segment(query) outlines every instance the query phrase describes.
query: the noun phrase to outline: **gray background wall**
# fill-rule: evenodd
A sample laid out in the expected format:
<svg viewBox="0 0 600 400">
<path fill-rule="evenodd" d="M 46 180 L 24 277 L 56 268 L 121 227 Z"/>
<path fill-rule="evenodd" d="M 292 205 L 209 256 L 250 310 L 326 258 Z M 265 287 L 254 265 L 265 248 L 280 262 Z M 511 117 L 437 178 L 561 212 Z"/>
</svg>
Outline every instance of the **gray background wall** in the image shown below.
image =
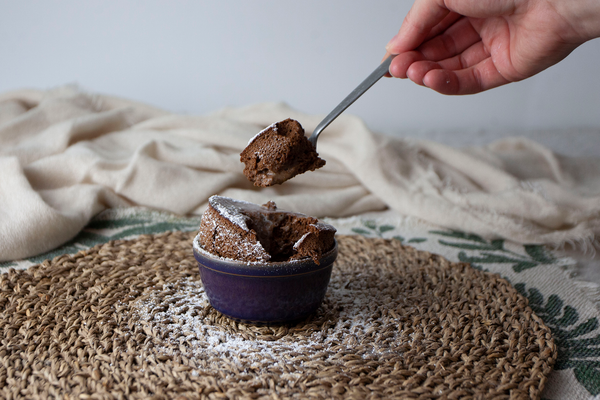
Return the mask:
<svg viewBox="0 0 600 400">
<path fill-rule="evenodd" d="M 326 114 L 376 67 L 384 53 L 384 46 L 397 31 L 412 2 L 399 0 L 356 1 L 328 0 L 278 1 L 274 0 L 174 1 L 82 1 L 74 0 L 18 1 L 0 0 L 0 92 L 26 87 L 46 89 L 67 83 L 77 83 L 87 90 L 140 100 L 175 112 L 201 114 L 225 107 L 267 101 L 284 101 L 304 112 Z M 454 97 L 443 96 L 405 80 L 387 79 L 380 82 L 347 111 L 364 119 L 372 129 L 390 134 L 426 137 L 457 144 L 487 142 L 491 138 L 521 132 L 571 153 L 600 155 L 600 43 L 598 39 L 583 45 L 561 63 L 528 80 L 474 96 Z"/>
</svg>

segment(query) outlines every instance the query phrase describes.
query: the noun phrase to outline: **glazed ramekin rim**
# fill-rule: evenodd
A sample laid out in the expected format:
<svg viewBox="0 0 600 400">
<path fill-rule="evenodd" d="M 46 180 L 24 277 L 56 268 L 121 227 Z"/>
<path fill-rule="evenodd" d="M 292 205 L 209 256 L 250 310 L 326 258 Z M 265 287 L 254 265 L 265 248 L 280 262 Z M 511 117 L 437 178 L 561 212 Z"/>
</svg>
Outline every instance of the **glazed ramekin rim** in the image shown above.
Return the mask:
<svg viewBox="0 0 600 400">
<path fill-rule="evenodd" d="M 317 270 L 332 264 L 337 257 L 338 245 L 337 241 L 334 237 L 334 244 L 332 248 L 321 255 L 319 261 L 323 260 L 332 259 L 331 263 L 325 263 L 321 262 L 321 266 L 317 264 L 310 258 L 289 261 L 271 262 L 251 262 L 239 261 L 231 259 L 227 259 L 214 255 L 203 249 L 198 241 L 199 235 L 193 239 L 193 249 L 194 255 L 197 261 L 201 263 L 200 259 L 204 259 L 208 260 L 214 265 L 232 268 L 250 273 L 261 272 L 271 272 L 288 270 L 292 273 L 296 272 L 300 269 Z"/>
</svg>

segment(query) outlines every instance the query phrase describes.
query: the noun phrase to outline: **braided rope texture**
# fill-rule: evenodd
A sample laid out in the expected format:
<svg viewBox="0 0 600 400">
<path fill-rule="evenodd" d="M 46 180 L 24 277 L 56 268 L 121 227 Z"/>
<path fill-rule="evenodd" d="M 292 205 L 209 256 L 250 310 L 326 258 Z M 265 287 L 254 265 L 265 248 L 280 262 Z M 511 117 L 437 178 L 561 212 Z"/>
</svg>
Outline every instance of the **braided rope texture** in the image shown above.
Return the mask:
<svg viewBox="0 0 600 400">
<path fill-rule="evenodd" d="M 192 252 L 193 232 L 173 232 L 105 243 L 73 255 L 59 256 L 23 271 L 12 270 L 0 277 L 0 398 L 133 399 L 322 398 L 449 399 L 538 399 L 558 354 L 549 329 L 529 308 L 526 300 L 504 279 L 411 247 L 400 245 L 400 241 L 338 235 L 339 253 L 324 303 L 312 317 L 293 325 L 255 326 L 232 321 L 213 309 L 206 298 Z"/>
</svg>

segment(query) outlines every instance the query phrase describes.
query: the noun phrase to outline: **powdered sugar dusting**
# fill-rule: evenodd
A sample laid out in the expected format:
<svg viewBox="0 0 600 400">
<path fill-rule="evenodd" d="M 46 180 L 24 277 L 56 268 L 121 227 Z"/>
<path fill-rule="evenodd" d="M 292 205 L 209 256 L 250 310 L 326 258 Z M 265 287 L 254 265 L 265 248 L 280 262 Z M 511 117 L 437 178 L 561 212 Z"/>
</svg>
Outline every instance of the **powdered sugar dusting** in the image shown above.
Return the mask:
<svg viewBox="0 0 600 400">
<path fill-rule="evenodd" d="M 233 362 L 239 369 L 257 374 L 279 367 L 285 369 L 281 372 L 289 372 L 289 364 L 296 364 L 300 369 L 306 362 L 308 367 L 313 356 L 326 363 L 340 365 L 348 360 L 340 358 L 340 353 L 351 353 L 363 359 L 380 360 L 392 351 L 396 356 L 399 351 L 394 343 L 413 341 L 410 334 L 398 329 L 399 321 L 398 316 L 383 310 L 381 303 L 373 298 L 379 288 L 348 287 L 349 281 L 342 283 L 339 275 L 331 282 L 325 301 L 308 326 L 313 327 L 299 334 L 289 333 L 277 336 L 266 336 L 256 335 L 258 328 L 242 324 L 232 325 L 219 323 L 220 316 L 210 305 L 207 295 L 200 282 L 191 277 L 185 279 L 176 285 L 164 285 L 162 292 L 156 292 L 142 300 L 132 304 L 135 322 L 144 326 L 144 331 L 154 332 L 153 337 L 160 338 L 155 347 L 162 353 L 171 355 L 180 354 L 194 359 L 210 362 Z"/>
<path fill-rule="evenodd" d="M 279 122 L 274 123 L 265 128 L 258 133 L 249 140 L 247 145 L 249 145 L 257 138 L 262 134 L 265 132 L 270 129 L 273 129 L 274 132 L 277 132 L 277 124 Z"/>
<path fill-rule="evenodd" d="M 310 225 L 316 227 L 317 229 L 322 231 L 329 230 L 334 230 L 335 232 L 335 228 L 331 225 L 320 221 L 319 222 Z"/>
<path fill-rule="evenodd" d="M 210 306 L 207 295 L 201 285 L 188 279 L 174 291 L 163 299 L 151 298 L 139 304 L 137 312 L 141 324 L 145 326 L 152 326 L 161 330 L 164 335 L 164 340 L 170 344 L 187 344 L 185 352 L 187 356 L 212 358 L 216 357 L 227 357 L 235 354 L 240 363 L 247 364 L 249 368 L 255 363 L 260 363 L 267 357 L 274 359 L 280 354 L 289 353 L 302 353 L 307 346 L 317 345 L 320 341 L 318 336 L 299 342 L 288 339 L 280 341 L 262 340 L 250 340 L 241 333 L 234 333 L 212 324 L 205 319 L 205 312 Z M 164 346 L 161 350 L 167 353 L 176 353 L 182 350 L 179 345 L 176 350 L 171 346 Z M 168 307 L 162 307 L 163 311 L 156 311 L 156 308 L 168 303 Z"/>
<path fill-rule="evenodd" d="M 301 245 L 305 239 L 310 233 L 311 232 L 307 232 L 293 245 L 294 250 L 297 250 Z"/>
<path fill-rule="evenodd" d="M 255 243 L 251 243 L 246 241 L 247 242 L 240 243 L 244 252 L 248 254 L 256 255 L 258 257 L 267 254 L 260 242 Z M 199 253 L 206 255 L 206 256 L 219 259 L 219 260 L 228 261 L 240 262 L 240 260 L 235 260 L 230 258 L 218 256 L 207 251 L 202 247 L 199 241 L 199 234 L 193 239 L 193 248 Z M 248 265 L 257 264 L 263 264 L 268 263 L 273 266 L 278 265 L 278 263 L 269 263 L 269 259 L 263 259 L 256 261 L 245 261 L 244 263 Z M 287 264 L 300 263 L 303 259 L 299 259 L 295 260 L 289 260 L 285 262 Z M 225 234 L 219 233 L 217 236 L 217 238 Z"/>
<path fill-rule="evenodd" d="M 241 210 L 240 205 L 247 207 L 258 207 L 254 204 L 240 200 L 235 200 L 219 196 L 211 196 L 209 199 L 209 204 L 221 215 L 247 232 L 249 230 L 246 223 L 247 217 L 240 213 Z"/>
</svg>

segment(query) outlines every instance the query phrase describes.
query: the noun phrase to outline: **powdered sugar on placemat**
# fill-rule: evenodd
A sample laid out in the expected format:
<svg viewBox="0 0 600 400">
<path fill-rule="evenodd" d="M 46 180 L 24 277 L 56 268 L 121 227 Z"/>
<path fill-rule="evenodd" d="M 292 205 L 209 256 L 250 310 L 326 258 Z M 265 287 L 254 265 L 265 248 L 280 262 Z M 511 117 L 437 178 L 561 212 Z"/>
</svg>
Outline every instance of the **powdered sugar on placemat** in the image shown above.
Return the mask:
<svg viewBox="0 0 600 400">
<path fill-rule="evenodd" d="M 354 348 L 368 335 L 375 338 L 371 345 L 363 346 L 356 354 L 364 359 L 377 360 L 391 350 L 385 345 L 399 340 L 406 341 L 411 339 L 410 334 L 404 338 L 403 331 L 395 329 L 384 334 L 380 332 L 380 321 L 371 316 L 377 306 L 372 293 L 361 293 L 361 290 L 352 290 L 347 287 L 349 282 L 332 282 L 323 306 L 318 312 L 317 319 L 324 314 L 329 314 L 338 309 L 337 322 L 326 329 L 312 329 L 308 335 L 285 335 L 280 338 L 255 334 L 258 327 L 237 323 L 237 330 L 227 329 L 227 325 L 215 324 L 208 314 L 216 312 L 210 305 L 206 292 L 198 280 L 191 278 L 187 278 L 180 283 L 166 285 L 161 292 L 155 292 L 149 297 L 135 303 L 134 308 L 140 324 L 148 331 L 158 330 L 162 343 L 157 345 L 156 349 L 167 354 L 181 354 L 191 358 L 207 359 L 228 357 L 240 368 L 277 367 L 278 363 L 318 350 L 330 357 L 342 349 L 347 352 Z M 391 314 L 388 323 L 395 325 L 399 322 Z M 301 356 L 300 365 L 305 363 Z"/>
</svg>

